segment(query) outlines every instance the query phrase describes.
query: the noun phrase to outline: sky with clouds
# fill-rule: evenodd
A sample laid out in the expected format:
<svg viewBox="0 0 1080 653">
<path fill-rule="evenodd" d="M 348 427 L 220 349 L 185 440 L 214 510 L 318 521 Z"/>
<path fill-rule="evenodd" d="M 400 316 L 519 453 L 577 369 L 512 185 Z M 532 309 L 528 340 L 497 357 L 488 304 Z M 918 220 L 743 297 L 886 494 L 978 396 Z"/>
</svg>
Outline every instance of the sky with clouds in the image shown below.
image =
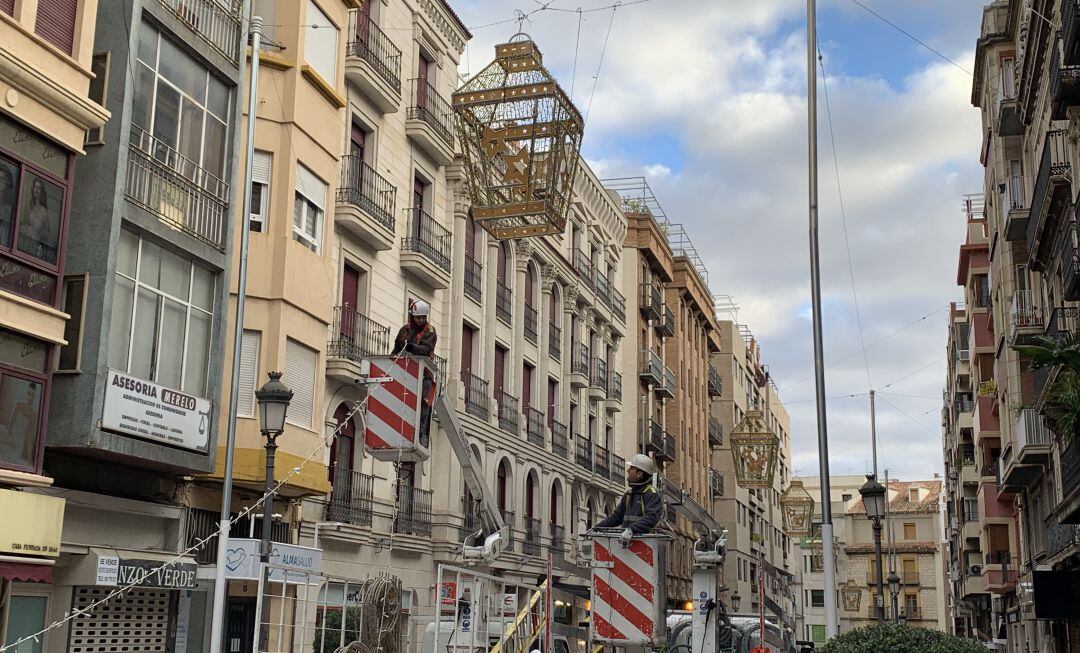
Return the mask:
<svg viewBox="0 0 1080 653">
<path fill-rule="evenodd" d="M 817 460 L 808 273 L 805 6 L 801 0 L 652 0 L 594 12 L 575 12 L 613 4 L 613 0 L 554 0 L 546 11 L 534 12 L 523 26 L 544 52 L 545 62 L 588 117 L 583 152 L 599 177 L 645 175 L 671 221 L 683 224 L 706 263 L 713 293 L 733 296 L 739 307 L 737 318 L 755 333 L 791 415 L 796 473 L 816 476 Z M 877 388 L 880 465 L 903 479 L 926 478 L 941 470 L 940 415 L 948 302 L 962 297 L 955 283 L 958 247 L 964 232 L 961 196 L 981 189 L 979 112 L 970 105 L 973 59 L 984 0 L 859 0 L 957 64 L 950 63 L 849 0 L 819 0 L 818 25 L 858 307 L 856 311 L 823 87 L 819 80 L 820 222 L 831 470 L 836 474 L 865 472 L 870 464 L 868 388 Z M 516 21 L 481 27 L 541 7 L 537 0 L 450 0 L 474 35 L 461 66 L 476 73 L 493 57 L 493 46 L 516 32 Z"/>
</svg>

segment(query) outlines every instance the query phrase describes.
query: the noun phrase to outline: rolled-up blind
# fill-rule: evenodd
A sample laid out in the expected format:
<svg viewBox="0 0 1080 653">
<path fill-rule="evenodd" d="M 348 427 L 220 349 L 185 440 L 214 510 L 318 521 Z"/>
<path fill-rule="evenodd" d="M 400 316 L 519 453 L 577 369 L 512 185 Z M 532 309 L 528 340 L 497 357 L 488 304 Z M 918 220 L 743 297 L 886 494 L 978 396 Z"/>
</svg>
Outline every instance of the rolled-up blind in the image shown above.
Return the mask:
<svg viewBox="0 0 1080 653">
<path fill-rule="evenodd" d="M 283 382 L 293 390 L 294 394 L 287 411 L 287 421 L 301 427 L 311 429 L 314 406 L 315 380 L 317 357 L 317 352 L 295 341 L 288 339 L 286 345 L 285 366 Z"/>
<path fill-rule="evenodd" d="M 269 152 L 255 151 L 252 162 L 253 164 L 253 182 L 269 185 L 270 179 L 272 160 L 272 156 Z"/>
<path fill-rule="evenodd" d="M 54 45 L 63 52 L 70 55 L 72 51 L 76 18 L 78 5 L 78 0 L 39 0 L 37 6 L 35 33 Z M 9 11 L 5 13 L 13 13 Z"/>
<path fill-rule="evenodd" d="M 241 345 L 241 357 L 239 370 L 238 389 L 239 398 L 238 405 L 238 415 L 246 417 L 255 417 L 255 390 L 258 383 L 258 362 L 261 334 L 257 331 L 243 330 Z"/>
<path fill-rule="evenodd" d="M 317 5 L 312 0 L 308 0 L 307 7 L 307 26 L 305 32 L 305 60 L 326 82 L 332 86 L 336 85 L 336 66 L 339 53 L 338 48 L 339 31 Z"/>
<path fill-rule="evenodd" d="M 326 196 L 328 191 L 328 185 L 320 179 L 308 169 L 301 164 L 298 164 L 296 175 L 296 191 L 302 195 L 313 204 L 321 210 L 325 211 Z"/>
<path fill-rule="evenodd" d="M 251 11 L 251 16 L 259 16 L 262 20 L 263 25 L 262 30 L 262 39 L 264 43 L 268 41 L 272 42 L 276 42 L 276 5 L 279 0 L 252 0 Z"/>
</svg>

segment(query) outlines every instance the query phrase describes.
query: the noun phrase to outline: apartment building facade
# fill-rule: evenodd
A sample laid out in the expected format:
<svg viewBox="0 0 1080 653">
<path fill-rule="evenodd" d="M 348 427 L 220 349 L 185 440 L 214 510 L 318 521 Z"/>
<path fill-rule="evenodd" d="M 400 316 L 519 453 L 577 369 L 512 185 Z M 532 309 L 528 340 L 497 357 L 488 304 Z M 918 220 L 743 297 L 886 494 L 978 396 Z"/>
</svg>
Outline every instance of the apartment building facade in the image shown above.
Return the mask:
<svg viewBox="0 0 1080 653">
<path fill-rule="evenodd" d="M 80 159 L 110 116 L 101 93 L 102 64 L 94 49 L 97 2 L 73 3 L 44 0 L 36 3 L 0 3 L 0 207 L 0 511 L 6 522 L 0 541 L 0 590 L 8 618 L 0 623 L 0 642 L 6 643 L 42 629 L 72 598 L 51 596 L 58 575 L 53 570 L 61 555 L 66 499 L 49 487 L 57 481 L 45 457 L 50 405 L 66 401 L 54 385 L 54 375 L 69 368 L 78 357 L 78 320 L 87 281 L 66 263 L 73 224 L 93 218 L 72 202 L 73 185 L 87 172 Z M 44 641 L 56 650 L 57 637 Z"/>
<path fill-rule="evenodd" d="M 713 434 L 712 475 L 722 481 L 713 496 L 714 515 L 728 527 L 728 553 L 723 581 L 729 588 L 729 599 L 738 604 L 737 612 L 757 615 L 760 600 L 764 600 L 766 612 L 783 625 L 787 636 L 796 635 L 794 582 L 797 569 L 792 539 L 784 533 L 779 497 L 792 478 L 792 464 L 790 420 L 776 387 L 772 382 L 762 358 L 762 351 L 748 328 L 731 319 L 719 319 L 718 324 L 719 351 L 711 354 L 710 371 L 720 378 L 719 391 L 711 409 L 709 426 Z M 761 411 L 770 429 L 777 435 L 779 443 L 775 482 L 770 489 L 748 489 L 737 486 L 730 442 L 727 437 L 740 423 L 749 411 Z M 760 599 L 758 589 L 758 574 L 764 574 L 765 598 Z"/>
</svg>

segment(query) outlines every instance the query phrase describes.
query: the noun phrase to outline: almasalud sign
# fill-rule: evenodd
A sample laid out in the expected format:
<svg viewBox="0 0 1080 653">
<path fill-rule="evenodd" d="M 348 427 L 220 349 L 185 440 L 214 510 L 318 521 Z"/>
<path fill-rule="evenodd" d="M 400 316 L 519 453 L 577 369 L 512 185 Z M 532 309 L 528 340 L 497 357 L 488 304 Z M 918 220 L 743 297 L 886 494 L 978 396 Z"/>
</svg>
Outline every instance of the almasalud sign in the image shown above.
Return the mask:
<svg viewBox="0 0 1080 653">
<path fill-rule="evenodd" d="M 204 452 L 208 450 L 212 405 L 208 399 L 187 394 L 113 370 L 109 368 L 102 419 L 102 428 L 182 448 Z"/>
<path fill-rule="evenodd" d="M 318 574 L 321 569 L 321 549 L 272 542 L 269 564 L 271 565 L 269 576 L 271 582 L 284 582 L 290 584 L 304 584 L 308 582 L 308 574 Z M 247 538 L 229 538 L 226 556 L 226 577 L 230 579 L 243 580 L 258 580 L 260 572 L 260 540 Z"/>
</svg>

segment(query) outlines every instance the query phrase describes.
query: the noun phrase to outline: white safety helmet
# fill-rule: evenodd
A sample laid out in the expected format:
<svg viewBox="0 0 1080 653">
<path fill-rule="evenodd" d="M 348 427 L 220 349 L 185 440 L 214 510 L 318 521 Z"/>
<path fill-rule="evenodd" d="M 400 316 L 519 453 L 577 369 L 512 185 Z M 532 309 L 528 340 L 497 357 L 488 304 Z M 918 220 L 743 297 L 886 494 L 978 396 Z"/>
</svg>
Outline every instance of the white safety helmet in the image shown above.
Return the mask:
<svg viewBox="0 0 1080 653">
<path fill-rule="evenodd" d="M 421 316 L 428 317 L 430 313 L 430 306 L 426 301 L 420 300 L 416 300 L 411 304 L 409 311 L 409 315 L 416 317 Z"/>
<path fill-rule="evenodd" d="M 637 454 L 627 463 L 628 467 L 634 467 L 650 475 L 655 475 L 658 471 L 656 464 L 652 458 L 645 454 Z"/>
</svg>

